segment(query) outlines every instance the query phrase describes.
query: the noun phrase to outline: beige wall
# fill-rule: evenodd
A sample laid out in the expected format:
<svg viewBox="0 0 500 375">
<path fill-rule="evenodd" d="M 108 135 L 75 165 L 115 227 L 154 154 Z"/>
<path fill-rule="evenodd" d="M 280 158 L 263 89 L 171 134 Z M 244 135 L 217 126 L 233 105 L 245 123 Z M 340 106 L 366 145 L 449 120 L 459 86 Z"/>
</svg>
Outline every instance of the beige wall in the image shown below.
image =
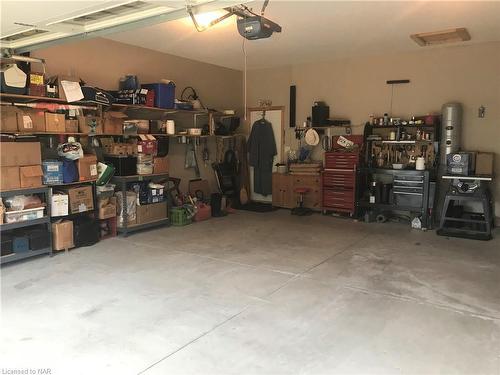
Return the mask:
<svg viewBox="0 0 500 375">
<path fill-rule="evenodd" d="M 204 104 L 210 108 L 225 109 L 231 108 L 240 111 L 243 105 L 242 94 L 242 72 L 162 53 L 101 38 L 85 41 L 57 46 L 33 52 L 33 56 L 45 58 L 47 62 L 47 71 L 49 75 L 60 74 L 71 74 L 82 78 L 90 85 L 110 90 L 118 88 L 119 77 L 128 74 L 133 74 L 137 75 L 141 83 L 147 83 L 156 82 L 163 78 L 174 80 L 177 86 L 176 95 L 179 99 L 183 87 L 192 86 L 196 89 Z M 190 179 L 195 178 L 194 171 L 184 169 L 184 147 L 171 140 L 171 176 L 183 178 L 183 188 Z M 215 183 L 213 171 L 211 167 L 206 168 L 201 165 L 202 178 L 208 179 L 215 189 Z M 211 155 L 215 160 L 215 142 L 211 141 L 210 146 Z M 197 160 L 202 161 L 200 152 Z"/>
<path fill-rule="evenodd" d="M 393 115 L 401 117 L 431 113 L 439 113 L 442 104 L 451 101 L 461 102 L 464 108 L 462 142 L 462 149 L 496 152 L 496 174 L 500 177 L 500 42 L 459 47 L 450 47 L 426 50 L 410 53 L 386 55 L 290 66 L 283 68 L 253 70 L 248 73 L 248 106 L 256 105 L 259 99 L 271 99 L 274 105 L 285 105 L 288 113 L 289 94 L 289 86 L 293 84 L 297 85 L 297 123 L 301 124 L 310 115 L 313 102 L 319 100 L 326 101 L 330 108 L 330 116 L 350 118 L 354 126 L 354 133 L 362 133 L 364 124 L 368 119 L 370 114 L 381 115 L 390 109 L 390 86 L 385 83 L 388 79 L 411 79 L 411 84 L 397 86 L 394 90 Z M 496 206 L 496 215 L 500 216 L 500 184 L 496 184 L 495 190 Z M 286 143 L 296 149 L 296 143 L 292 131 L 288 131 Z M 480 104 L 486 106 L 486 117 L 482 119 L 477 117 L 477 111 Z M 314 153 L 316 158 L 322 158 L 319 150 Z"/>
</svg>

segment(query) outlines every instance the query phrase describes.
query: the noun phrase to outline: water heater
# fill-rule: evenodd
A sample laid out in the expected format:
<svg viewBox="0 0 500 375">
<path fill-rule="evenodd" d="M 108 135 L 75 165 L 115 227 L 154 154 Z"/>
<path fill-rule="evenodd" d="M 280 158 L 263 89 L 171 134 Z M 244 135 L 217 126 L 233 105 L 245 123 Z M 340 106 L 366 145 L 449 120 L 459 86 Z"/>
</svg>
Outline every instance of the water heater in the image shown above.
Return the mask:
<svg viewBox="0 0 500 375">
<path fill-rule="evenodd" d="M 460 150 L 462 115 L 462 106 L 460 103 L 450 102 L 452 103 L 447 103 L 442 106 L 442 124 L 440 153 L 441 157 L 441 164 L 446 165 L 446 157 L 448 154 L 457 152 Z"/>
</svg>

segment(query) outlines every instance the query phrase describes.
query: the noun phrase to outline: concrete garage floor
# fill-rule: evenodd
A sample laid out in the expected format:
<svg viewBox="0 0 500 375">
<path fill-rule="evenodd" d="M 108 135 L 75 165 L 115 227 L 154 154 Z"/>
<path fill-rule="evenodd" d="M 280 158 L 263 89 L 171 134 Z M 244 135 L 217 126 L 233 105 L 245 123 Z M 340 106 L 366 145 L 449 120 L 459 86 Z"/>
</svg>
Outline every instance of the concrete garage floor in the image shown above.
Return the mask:
<svg viewBox="0 0 500 375">
<path fill-rule="evenodd" d="M 290 216 L 288 210 L 264 214 L 245 212 L 181 228 L 166 228 L 114 239 L 52 258 L 44 257 L 2 268 L 2 311 L 1 368 L 51 368 L 53 374 L 307 374 L 355 373 L 414 374 L 445 373 L 500 374 L 500 239 L 484 242 L 439 237 L 433 232 L 413 231 L 401 224 L 367 224 L 317 215 L 302 218 Z"/>
</svg>

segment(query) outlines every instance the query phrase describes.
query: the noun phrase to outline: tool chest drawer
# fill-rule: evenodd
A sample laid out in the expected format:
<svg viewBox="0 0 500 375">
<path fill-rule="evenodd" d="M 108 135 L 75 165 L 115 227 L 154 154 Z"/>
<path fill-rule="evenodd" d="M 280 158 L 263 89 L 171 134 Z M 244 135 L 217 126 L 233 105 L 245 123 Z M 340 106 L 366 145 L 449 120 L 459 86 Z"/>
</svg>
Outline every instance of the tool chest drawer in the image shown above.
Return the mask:
<svg viewBox="0 0 500 375">
<path fill-rule="evenodd" d="M 345 187 L 353 187 L 355 182 L 355 178 L 356 176 L 354 171 L 348 170 L 338 170 L 336 171 L 325 171 L 322 176 L 323 180 L 322 186 L 327 187 L 338 187 L 336 186 Z"/>
<path fill-rule="evenodd" d="M 359 154 L 355 153 L 331 152 L 325 152 L 325 169 L 354 169 L 359 162 Z"/>
<path fill-rule="evenodd" d="M 354 201 L 353 190 L 339 190 L 325 189 L 324 192 L 324 200 L 335 200 L 350 201 L 348 202 Z"/>
</svg>

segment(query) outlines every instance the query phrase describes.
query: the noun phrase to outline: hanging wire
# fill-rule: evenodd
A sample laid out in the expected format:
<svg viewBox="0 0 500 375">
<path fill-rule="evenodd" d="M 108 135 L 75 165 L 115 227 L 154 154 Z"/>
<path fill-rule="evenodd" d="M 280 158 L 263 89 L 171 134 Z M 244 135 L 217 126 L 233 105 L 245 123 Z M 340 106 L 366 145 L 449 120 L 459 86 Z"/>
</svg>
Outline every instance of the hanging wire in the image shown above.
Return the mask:
<svg viewBox="0 0 500 375">
<path fill-rule="evenodd" d="M 244 119 L 246 122 L 247 118 L 247 59 L 246 42 L 246 38 L 243 38 L 242 48 L 244 56 L 244 66 L 243 79 L 244 99 Z"/>
</svg>

